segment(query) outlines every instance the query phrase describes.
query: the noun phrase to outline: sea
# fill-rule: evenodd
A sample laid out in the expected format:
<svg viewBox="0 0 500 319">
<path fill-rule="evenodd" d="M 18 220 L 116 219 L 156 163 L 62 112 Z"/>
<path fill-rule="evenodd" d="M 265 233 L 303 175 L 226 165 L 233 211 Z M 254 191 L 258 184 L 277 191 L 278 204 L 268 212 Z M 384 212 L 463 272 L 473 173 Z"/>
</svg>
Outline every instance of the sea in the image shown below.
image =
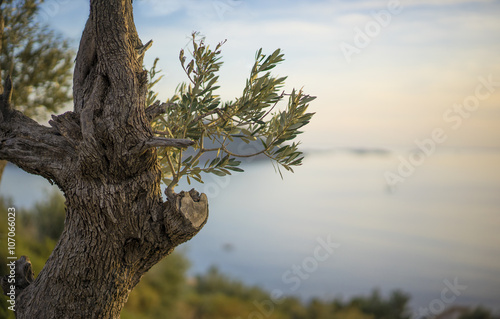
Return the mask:
<svg viewBox="0 0 500 319">
<path fill-rule="evenodd" d="M 195 188 L 208 195 L 210 216 L 206 225 L 196 237 L 179 247 L 191 261 L 190 275 L 201 273 L 214 266 L 227 275 L 250 285 L 257 285 L 269 291 L 277 303 L 283 295 L 294 295 L 306 300 L 317 298 L 324 300 L 340 299 L 347 300 L 355 296 L 369 296 L 376 288 L 384 297 L 399 289 L 410 295 L 414 318 L 419 318 L 422 310 L 434 315 L 451 306 L 484 306 L 500 314 L 500 149 L 442 149 L 429 154 L 407 150 L 363 149 L 314 149 L 307 152 L 302 166 L 295 168 L 293 174 L 281 168 L 281 174 L 269 160 L 257 160 L 243 165 L 245 172 L 223 177 L 205 176 L 205 184 L 189 185 L 183 181 L 176 190 Z M 0 195 L 12 198 L 14 206 L 28 208 L 58 189 L 38 176 L 31 175 L 10 164 L 6 168 L 0 188 Z"/>
</svg>

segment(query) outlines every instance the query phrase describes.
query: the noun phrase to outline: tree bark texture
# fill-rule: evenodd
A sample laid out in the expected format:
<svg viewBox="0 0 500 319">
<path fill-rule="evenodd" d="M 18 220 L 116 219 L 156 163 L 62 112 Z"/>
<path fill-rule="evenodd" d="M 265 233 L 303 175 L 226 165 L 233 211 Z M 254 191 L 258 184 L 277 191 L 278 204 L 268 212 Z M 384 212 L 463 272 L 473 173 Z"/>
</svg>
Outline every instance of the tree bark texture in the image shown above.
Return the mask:
<svg viewBox="0 0 500 319">
<path fill-rule="evenodd" d="M 3 34 L 4 26 L 3 11 L 1 5 L 3 4 L 3 0 L 0 0 L 0 51 L 1 51 L 3 43 Z M 4 170 L 8 162 L 4 160 L 0 160 L 0 184 L 1 186 L 1 181 L 3 176 Z M 4 93 L 3 92 L 3 87 L 0 80 L 0 92 Z M 0 69 L 0 79 L 2 73 Z"/>
<path fill-rule="evenodd" d="M 83 32 L 74 72 L 74 111 L 51 117 L 50 127 L 41 126 L 14 109 L 10 101 L 11 83 L 8 77 L 0 100 L 0 159 L 8 160 L 28 172 L 39 175 L 58 185 L 65 195 L 67 210 L 64 230 L 45 266 L 36 279 L 27 285 L 24 279 L 17 288 L 16 318 L 38 318 L 118 318 L 130 292 L 139 281 L 142 275 L 180 244 L 192 238 L 204 225 L 208 216 L 208 197 L 193 190 L 170 196 L 167 202 L 163 200 L 160 187 L 161 175 L 155 147 L 186 147 L 192 142 L 185 140 L 171 140 L 154 136 L 150 124 L 151 110 L 158 109 L 158 104 L 146 109 L 147 73 L 142 67 L 144 48 L 135 28 L 131 0 L 91 0 L 90 16 Z M 18 273 L 19 278 L 29 278 L 29 274 Z"/>
</svg>

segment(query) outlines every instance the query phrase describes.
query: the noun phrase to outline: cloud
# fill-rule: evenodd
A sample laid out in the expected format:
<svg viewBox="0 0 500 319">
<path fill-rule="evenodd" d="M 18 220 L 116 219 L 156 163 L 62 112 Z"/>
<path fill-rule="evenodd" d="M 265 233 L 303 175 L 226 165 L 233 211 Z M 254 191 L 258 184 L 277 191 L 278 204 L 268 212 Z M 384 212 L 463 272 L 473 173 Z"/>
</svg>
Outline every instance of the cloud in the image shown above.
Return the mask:
<svg viewBox="0 0 500 319">
<path fill-rule="evenodd" d="M 174 14 L 183 14 L 189 17 L 200 19 L 214 19 L 223 20 L 227 18 L 235 11 L 240 8 L 246 6 L 246 3 L 242 0 L 182 0 L 184 1 L 176 0 L 144 0 L 142 4 L 138 5 L 144 6 L 146 14 L 153 16 L 170 16 Z"/>
<path fill-rule="evenodd" d="M 497 20 L 498 6 L 487 0 L 471 1 L 466 0 L 422 1 L 400 0 L 404 8 L 402 13 L 392 18 L 391 24 L 381 29 L 379 34 L 370 39 L 370 44 L 354 57 L 352 64 L 347 64 L 338 45 L 343 42 L 352 43 L 357 29 L 364 29 L 367 22 L 373 19 L 372 13 L 385 9 L 390 0 L 332 1 L 266 1 L 196 0 L 174 1 L 145 0 L 136 2 L 140 13 L 136 15 L 141 36 L 156 41 L 147 58 L 161 57 L 160 66 L 167 75 L 158 87 L 162 99 L 168 98 L 177 84 L 186 79 L 178 62 L 179 49 L 185 47 L 193 30 L 201 31 L 211 45 L 228 38 L 223 48 L 224 65 L 221 71 L 220 86 L 223 99 L 230 99 L 240 94 L 253 61 L 255 51 L 262 46 L 269 55 L 276 47 L 284 50 L 286 61 L 273 71 L 279 75 L 289 75 L 286 88 L 305 86 L 306 92 L 319 96 L 312 106 L 318 114 L 302 140 L 316 142 L 320 140 L 328 146 L 332 134 L 342 136 L 345 143 L 364 145 L 383 142 L 401 145 L 428 133 L 428 127 L 441 124 L 442 109 L 464 99 L 464 94 L 474 86 L 478 74 L 498 74 L 498 60 L 495 55 L 500 43 L 491 37 L 500 24 Z M 453 144 L 499 145 L 493 138 L 463 129 Z M 478 112 L 476 116 L 478 133 L 482 124 L 492 127 L 490 137 L 497 131 L 499 117 Z"/>
<path fill-rule="evenodd" d="M 195 1 L 185 0 L 186 1 L 170 0 L 144 0 L 144 5 L 151 9 L 147 11 L 150 15 L 158 16 L 169 15 L 190 6 L 193 6 Z"/>
<path fill-rule="evenodd" d="M 439 7 L 454 6 L 468 4 L 493 3 L 493 0 L 443 0 L 439 1 L 431 0 L 363 0 L 359 1 L 330 1 L 329 3 L 337 7 L 341 7 L 343 11 L 354 10 L 370 10 L 384 8 L 391 4 L 399 4 L 404 7 L 407 8 L 421 7 L 425 6 L 432 7 Z"/>
</svg>

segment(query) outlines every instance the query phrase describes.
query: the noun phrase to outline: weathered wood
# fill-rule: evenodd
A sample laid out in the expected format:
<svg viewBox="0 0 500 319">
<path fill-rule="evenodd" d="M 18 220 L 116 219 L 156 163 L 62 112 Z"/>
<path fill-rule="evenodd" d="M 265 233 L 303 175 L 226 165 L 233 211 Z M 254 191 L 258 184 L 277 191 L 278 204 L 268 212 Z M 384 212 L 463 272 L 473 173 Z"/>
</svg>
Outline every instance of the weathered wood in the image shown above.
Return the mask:
<svg viewBox="0 0 500 319">
<path fill-rule="evenodd" d="M 174 107 L 178 106 L 174 103 L 161 103 L 160 101 L 156 101 L 155 103 L 146 108 L 146 115 L 148 119 L 150 122 L 154 120 L 157 117 L 166 113 L 167 113 L 167 107 Z"/>
<path fill-rule="evenodd" d="M 208 218 L 208 197 L 195 191 L 169 194 L 167 202 L 162 197 L 160 186 L 161 175 L 155 147 L 184 147 L 191 145 L 191 141 L 155 137 L 150 125 L 152 117 L 165 111 L 167 105 L 156 104 L 146 110 L 147 78 L 142 66 L 143 55 L 138 55 L 137 48 L 148 49 L 139 39 L 133 20 L 131 2 L 123 0 L 91 0 L 90 15 L 85 27 L 75 65 L 74 86 L 74 110 L 51 118 L 50 127 L 42 126 L 12 108 L 8 100 L 8 86 L 0 101 L 0 160 L 9 160 L 30 173 L 40 175 L 57 184 L 66 198 L 66 218 L 64 230 L 54 250 L 38 277 L 20 292 L 16 299 L 17 318 L 118 318 L 130 292 L 139 281 L 142 275 L 180 244 L 198 233 Z"/>
</svg>

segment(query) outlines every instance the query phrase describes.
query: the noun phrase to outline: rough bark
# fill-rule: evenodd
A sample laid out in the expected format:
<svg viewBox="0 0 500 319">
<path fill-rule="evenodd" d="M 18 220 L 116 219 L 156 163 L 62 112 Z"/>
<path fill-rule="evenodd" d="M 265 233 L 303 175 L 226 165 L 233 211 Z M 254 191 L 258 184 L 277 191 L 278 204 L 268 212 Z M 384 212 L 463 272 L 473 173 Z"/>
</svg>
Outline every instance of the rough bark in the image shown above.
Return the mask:
<svg viewBox="0 0 500 319">
<path fill-rule="evenodd" d="M 2 3 L 3 5 L 3 0 L 0 0 L 0 51 L 2 50 L 3 38 L 4 22 L 3 15 L 3 11 L 1 7 Z M 4 170 L 7 164 L 7 161 L 3 160 L 0 160 L 0 184 L 1 186 L 1 181 L 3 176 Z M 0 92 L 4 93 L 3 92 L 3 87 L 1 84 L 1 80 L 0 83 Z M 1 69 L 0 72 L 0 78 L 2 73 L 1 74 Z"/>
<path fill-rule="evenodd" d="M 143 54 L 148 45 L 143 45 L 136 32 L 132 14 L 131 0 L 91 0 L 90 16 L 83 32 L 74 72 L 74 111 L 51 117 L 50 127 L 41 126 L 14 109 L 10 103 L 11 81 L 7 78 L 0 100 L 0 159 L 8 160 L 28 172 L 40 175 L 59 186 L 66 198 L 66 219 L 63 233 L 42 271 L 32 283 L 17 287 L 16 312 L 17 318 L 118 318 L 130 292 L 139 281 L 142 275 L 180 244 L 192 238 L 204 225 L 208 216 L 208 197 L 193 190 L 176 194 L 167 201 L 163 200 L 160 188 L 161 175 L 155 147 L 185 147 L 192 143 L 187 140 L 173 140 L 155 137 L 150 126 L 151 117 L 162 112 L 160 104 L 146 111 L 147 73 L 142 67 Z"/>
</svg>

